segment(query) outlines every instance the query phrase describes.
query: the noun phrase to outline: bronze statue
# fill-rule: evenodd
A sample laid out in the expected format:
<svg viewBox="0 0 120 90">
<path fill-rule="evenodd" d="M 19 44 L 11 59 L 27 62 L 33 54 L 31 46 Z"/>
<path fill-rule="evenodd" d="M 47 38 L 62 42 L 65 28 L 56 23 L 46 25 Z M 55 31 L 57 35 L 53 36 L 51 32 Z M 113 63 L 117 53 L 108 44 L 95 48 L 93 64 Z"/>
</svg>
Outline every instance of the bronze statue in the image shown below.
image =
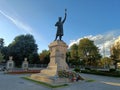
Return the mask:
<svg viewBox="0 0 120 90">
<path fill-rule="evenodd" d="M 64 35 L 63 32 L 63 25 L 66 19 L 67 13 L 66 14 L 67 10 L 66 8 L 65 11 L 65 16 L 62 22 L 62 17 L 59 17 L 59 19 L 56 23 L 55 26 L 57 27 L 57 31 L 55 41 L 57 40 L 57 39 L 59 35 L 59 40 L 61 40 L 63 35 Z"/>
</svg>

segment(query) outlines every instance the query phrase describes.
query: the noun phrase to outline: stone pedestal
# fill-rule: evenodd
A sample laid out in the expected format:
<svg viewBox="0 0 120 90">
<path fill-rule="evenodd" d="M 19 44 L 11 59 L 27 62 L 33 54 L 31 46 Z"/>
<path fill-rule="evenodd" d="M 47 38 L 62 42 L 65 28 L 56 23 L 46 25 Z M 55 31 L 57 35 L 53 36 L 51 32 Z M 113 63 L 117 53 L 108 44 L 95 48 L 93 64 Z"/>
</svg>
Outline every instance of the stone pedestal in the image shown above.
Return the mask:
<svg viewBox="0 0 120 90">
<path fill-rule="evenodd" d="M 28 68 L 28 63 L 27 58 L 25 58 L 22 64 L 22 69 L 27 70 Z"/>
<path fill-rule="evenodd" d="M 49 45 L 50 53 L 51 53 L 50 56 L 50 63 L 48 64 L 48 68 L 53 68 L 54 65 L 58 66 L 57 67 L 57 71 L 62 70 L 67 70 L 68 68 L 68 66 L 66 62 L 66 57 L 67 47 L 68 47 L 65 42 L 61 41 L 57 40 L 59 41 L 55 41 Z"/>
<path fill-rule="evenodd" d="M 7 62 L 7 67 L 5 67 L 9 70 L 12 70 L 14 67 L 14 61 L 12 60 L 12 56 L 10 56 L 8 61 Z"/>
<path fill-rule="evenodd" d="M 41 70 L 41 73 L 37 74 L 32 74 L 30 78 L 36 80 L 45 82 L 50 83 L 54 83 L 58 82 L 57 78 L 58 80 L 59 79 L 59 81 L 63 82 L 65 82 L 68 80 L 62 79 L 60 81 L 59 77 L 58 79 L 57 73 L 59 70 L 67 70 L 68 68 L 68 66 L 66 62 L 66 57 L 67 47 L 68 47 L 65 42 L 58 40 L 53 42 L 49 45 L 50 55 L 50 63 L 48 65 L 47 69 Z"/>
</svg>

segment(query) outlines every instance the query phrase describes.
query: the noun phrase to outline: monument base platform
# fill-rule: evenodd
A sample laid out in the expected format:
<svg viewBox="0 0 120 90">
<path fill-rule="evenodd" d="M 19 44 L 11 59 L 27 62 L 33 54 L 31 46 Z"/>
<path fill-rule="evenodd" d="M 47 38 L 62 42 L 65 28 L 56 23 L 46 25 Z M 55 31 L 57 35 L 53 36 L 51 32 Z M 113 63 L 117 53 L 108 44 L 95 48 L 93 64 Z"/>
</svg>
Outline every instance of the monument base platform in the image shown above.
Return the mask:
<svg viewBox="0 0 120 90">
<path fill-rule="evenodd" d="M 71 81 L 67 78 L 60 78 L 57 76 L 50 76 L 38 73 L 39 74 L 32 74 L 30 77 L 30 79 L 37 81 L 43 82 L 53 85 L 59 85 L 69 83 Z"/>
<path fill-rule="evenodd" d="M 64 70 L 68 70 L 69 67 L 68 66 L 66 62 L 66 57 L 67 47 L 68 47 L 66 43 L 63 41 L 58 40 L 56 41 L 55 41 L 51 43 L 50 43 L 49 47 L 50 53 L 50 61 L 47 68 L 41 71 L 41 72 L 37 74 L 33 74 L 29 77 L 32 79 L 37 81 L 41 81 L 46 83 L 55 84 L 68 83 L 69 81 L 69 79 L 67 78 L 62 78 L 58 77 L 58 71 Z"/>
<path fill-rule="evenodd" d="M 59 78 L 57 74 L 57 66 L 53 66 L 51 67 L 50 67 L 46 69 L 41 70 L 41 72 L 37 74 L 32 74 L 30 77 L 30 79 L 38 81 L 43 82 L 54 85 L 58 84 L 56 85 L 64 84 L 69 82 L 71 81 L 67 78 Z"/>
</svg>

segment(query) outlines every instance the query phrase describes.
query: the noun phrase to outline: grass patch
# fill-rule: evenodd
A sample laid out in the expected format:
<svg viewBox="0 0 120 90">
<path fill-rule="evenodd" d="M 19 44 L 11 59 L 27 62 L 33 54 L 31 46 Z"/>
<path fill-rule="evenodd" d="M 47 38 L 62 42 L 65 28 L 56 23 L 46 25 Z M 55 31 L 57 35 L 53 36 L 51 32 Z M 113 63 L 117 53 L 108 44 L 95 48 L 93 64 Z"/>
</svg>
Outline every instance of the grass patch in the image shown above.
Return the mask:
<svg viewBox="0 0 120 90">
<path fill-rule="evenodd" d="M 52 85 L 44 82 L 33 80 L 28 77 L 22 77 L 23 79 L 28 80 L 34 82 L 38 84 L 40 84 L 44 86 L 46 86 L 50 88 L 58 88 L 68 86 L 68 84 L 56 85 Z"/>
<path fill-rule="evenodd" d="M 95 80 L 89 79 L 87 80 L 85 81 L 87 82 L 95 82 Z"/>
</svg>

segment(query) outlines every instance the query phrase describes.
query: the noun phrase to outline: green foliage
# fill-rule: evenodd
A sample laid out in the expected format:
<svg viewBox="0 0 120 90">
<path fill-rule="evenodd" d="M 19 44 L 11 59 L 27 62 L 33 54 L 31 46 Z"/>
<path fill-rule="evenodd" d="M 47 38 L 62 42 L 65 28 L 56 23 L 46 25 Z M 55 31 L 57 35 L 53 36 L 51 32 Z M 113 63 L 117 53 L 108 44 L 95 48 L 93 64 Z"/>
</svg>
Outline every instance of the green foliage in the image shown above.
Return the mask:
<svg viewBox="0 0 120 90">
<path fill-rule="evenodd" d="M 91 79 L 87 79 L 86 82 L 95 82 L 95 80 Z"/>
<path fill-rule="evenodd" d="M 107 57 L 104 57 L 103 59 L 102 57 L 99 63 L 102 64 L 99 66 L 103 66 L 107 65 L 108 66 L 112 64 L 112 62 L 111 58 Z"/>
<path fill-rule="evenodd" d="M 91 65 L 96 65 L 97 60 L 96 62 L 97 59 L 98 61 L 101 57 L 101 55 L 100 55 L 98 47 L 94 44 L 94 41 L 88 39 L 88 38 L 84 38 L 80 40 L 78 47 L 78 51 L 79 57 L 83 59 L 84 60 L 86 65 L 88 65 L 93 64 Z"/>
<path fill-rule="evenodd" d="M 115 68 L 116 70 L 118 68 L 117 63 L 120 62 L 120 42 L 119 41 L 115 43 L 111 48 L 111 58 L 114 62 Z"/>
<path fill-rule="evenodd" d="M 49 50 L 44 50 L 39 54 L 40 62 L 44 64 L 48 64 L 50 60 L 50 54 Z"/>
<path fill-rule="evenodd" d="M 91 68 L 89 67 L 85 67 L 85 70 L 91 70 Z"/>
<path fill-rule="evenodd" d="M 60 70 L 62 71 L 58 71 L 58 76 L 61 78 L 69 78 L 70 77 L 70 73 L 64 70 Z M 72 75 L 76 73 L 72 73 L 71 76 L 74 76 Z"/>
<path fill-rule="evenodd" d="M 74 70 L 75 72 L 80 73 L 80 71 L 81 71 L 79 67 L 76 67 Z"/>
<path fill-rule="evenodd" d="M 33 36 L 29 34 L 25 34 L 27 35 L 20 35 L 16 37 L 15 37 L 14 41 L 10 44 L 9 44 L 8 48 L 9 54 L 11 57 L 12 55 L 15 62 L 16 66 L 21 66 L 21 64 L 25 57 L 27 57 L 29 61 L 31 58 L 30 59 L 31 55 L 34 55 L 34 53 L 37 53 L 37 48 L 38 50 L 37 45 L 36 43 L 35 45 L 35 41 Z"/>
<path fill-rule="evenodd" d="M 40 62 L 39 56 L 38 53 L 34 53 L 30 54 L 28 58 L 29 58 L 29 63 L 32 64 L 39 64 Z"/>
<path fill-rule="evenodd" d="M 2 38 L 0 38 L 0 51 L 1 49 L 4 45 L 4 39 Z"/>
<path fill-rule="evenodd" d="M 92 74 L 105 76 L 116 77 L 120 77 L 120 72 L 115 72 L 117 71 L 113 72 L 109 71 L 104 71 L 92 70 L 81 70 L 81 74 L 82 73 Z"/>
<path fill-rule="evenodd" d="M 3 58 L 1 59 L 8 60 L 8 56 L 9 58 L 8 53 L 8 47 L 4 46 L 4 39 L 2 38 L 0 38 L 0 50 L 1 54 L 5 57 L 1 57 Z"/>
<path fill-rule="evenodd" d="M 71 65 L 79 66 L 80 65 L 80 61 L 78 60 L 71 59 L 70 61 L 69 59 L 69 63 L 71 63 Z"/>
<path fill-rule="evenodd" d="M 22 77 L 22 78 L 36 83 L 39 84 L 46 86 L 50 88 L 58 88 L 66 86 L 68 86 L 68 84 L 55 85 L 49 84 L 44 82 L 33 80 L 28 77 Z"/>
<path fill-rule="evenodd" d="M 61 70 L 59 71 L 58 72 L 58 76 L 61 78 L 69 78 L 67 79 L 71 80 L 75 78 L 76 80 L 79 76 L 79 80 L 84 80 L 79 74 L 74 71 L 71 71 Z"/>
<path fill-rule="evenodd" d="M 98 60 L 100 60 L 101 56 L 99 52 L 99 51 L 98 47 L 94 44 L 94 41 L 88 39 L 88 38 L 84 38 L 80 40 L 78 46 L 77 44 L 73 44 L 70 48 L 69 53 L 70 51 L 69 59 L 70 63 L 72 63 L 74 65 L 89 65 L 96 66 L 98 64 Z M 81 58 L 81 62 L 80 60 Z M 73 60 L 75 61 L 72 61 Z"/>
<path fill-rule="evenodd" d="M 118 44 L 117 42 L 115 46 L 114 44 L 111 48 L 111 55 L 114 61 L 115 60 L 119 60 L 120 58 L 120 42 L 118 42 Z"/>
<path fill-rule="evenodd" d="M 4 59 L 7 60 L 8 60 L 9 56 L 8 51 L 8 47 L 4 47 L 1 49 L 1 53 L 4 55 Z"/>
<path fill-rule="evenodd" d="M 112 68 L 108 71 L 113 72 L 117 71 L 115 70 L 117 69 L 112 69 Z"/>
<path fill-rule="evenodd" d="M 71 59 L 77 60 L 78 58 L 78 45 L 77 44 L 73 44 L 70 48 L 70 51 Z"/>
<path fill-rule="evenodd" d="M 71 57 L 69 49 L 68 48 L 66 55 L 66 62 L 69 63 Z"/>
<path fill-rule="evenodd" d="M 4 61 L 3 60 L 3 56 L 4 57 L 0 51 L 0 62 Z"/>
</svg>

